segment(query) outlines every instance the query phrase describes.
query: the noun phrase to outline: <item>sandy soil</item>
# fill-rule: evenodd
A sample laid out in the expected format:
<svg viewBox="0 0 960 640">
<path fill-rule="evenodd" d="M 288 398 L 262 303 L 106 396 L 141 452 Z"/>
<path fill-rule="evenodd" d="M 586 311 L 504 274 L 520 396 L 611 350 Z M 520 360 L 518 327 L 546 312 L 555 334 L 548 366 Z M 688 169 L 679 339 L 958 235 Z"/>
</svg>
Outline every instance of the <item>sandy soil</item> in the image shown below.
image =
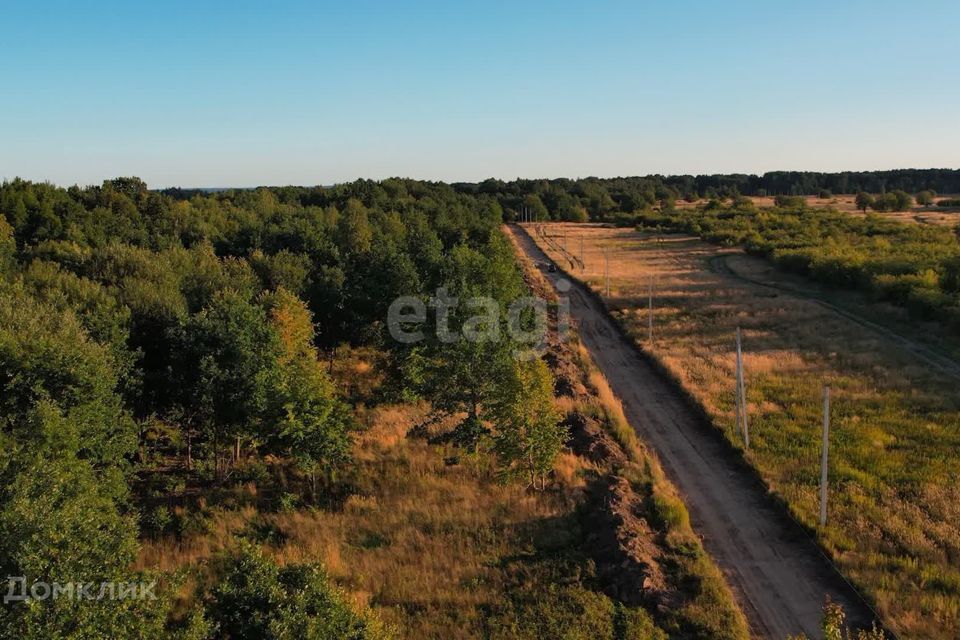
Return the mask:
<svg viewBox="0 0 960 640">
<path fill-rule="evenodd" d="M 716 431 L 710 428 L 685 397 L 638 352 L 632 342 L 624 337 L 609 315 L 581 284 L 573 282 L 570 290 L 571 312 L 580 329 L 580 336 L 623 404 L 629 421 L 644 441 L 655 451 L 669 476 L 682 492 L 695 530 L 701 535 L 705 546 L 726 575 L 745 612 L 757 637 L 782 639 L 791 634 L 805 633 L 818 638 L 821 609 L 826 594 L 844 606 L 853 624 L 865 624 L 871 616 L 857 594 L 841 578 L 801 528 L 790 520 L 746 469 Z M 546 263 L 550 260 L 525 232 L 514 230 L 522 247 L 533 261 Z M 546 274 L 554 285 L 566 277 L 559 272 Z"/>
</svg>

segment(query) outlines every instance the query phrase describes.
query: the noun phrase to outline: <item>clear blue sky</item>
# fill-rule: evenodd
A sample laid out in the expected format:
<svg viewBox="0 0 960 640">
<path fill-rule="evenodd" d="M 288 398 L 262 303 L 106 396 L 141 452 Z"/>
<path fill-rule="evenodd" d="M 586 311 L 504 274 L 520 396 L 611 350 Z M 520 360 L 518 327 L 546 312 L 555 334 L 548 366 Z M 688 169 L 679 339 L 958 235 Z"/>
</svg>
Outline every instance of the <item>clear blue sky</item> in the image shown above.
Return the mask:
<svg viewBox="0 0 960 640">
<path fill-rule="evenodd" d="M 0 102 L 0 177 L 89 184 L 119 175 L 139 175 L 152 186 L 250 186 L 264 184 L 326 184 L 364 177 L 404 176 L 448 180 L 666 173 L 759 172 L 775 169 L 837 170 L 912 167 L 960 167 L 960 4 L 954 0 L 898 2 L 855 0 L 823 1 L 497 2 L 192 2 L 21 2 L 0 6 L 0 53 L 4 88 Z"/>
</svg>

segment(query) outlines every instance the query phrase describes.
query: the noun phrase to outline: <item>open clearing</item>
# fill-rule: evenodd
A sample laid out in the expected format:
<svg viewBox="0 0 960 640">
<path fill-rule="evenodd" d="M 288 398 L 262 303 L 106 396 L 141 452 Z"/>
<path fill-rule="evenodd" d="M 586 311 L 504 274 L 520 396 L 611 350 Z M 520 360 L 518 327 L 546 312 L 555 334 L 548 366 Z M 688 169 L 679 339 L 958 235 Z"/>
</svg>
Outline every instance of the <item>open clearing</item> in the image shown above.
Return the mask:
<svg viewBox="0 0 960 640">
<path fill-rule="evenodd" d="M 677 380 L 735 447 L 741 447 L 734 423 L 734 332 L 738 324 L 743 329 L 752 450 L 742 453 L 773 491 L 785 500 L 794 516 L 812 531 L 843 572 L 866 593 L 891 628 L 908 638 L 948 638 L 960 622 L 960 492 L 957 460 L 960 447 L 960 404 L 955 375 L 955 351 L 943 339 L 934 339 L 935 325 L 911 326 L 903 313 L 856 295 L 821 289 L 799 278 L 782 275 L 763 260 L 682 236 L 649 236 L 630 229 L 560 224 L 545 227 L 555 239 L 548 252 L 566 268 L 571 266 L 556 248 L 563 244 L 578 257 L 583 236 L 585 270 L 572 270 L 598 293 L 604 291 L 604 251 L 609 258 L 610 290 L 607 306 L 636 341 Z M 830 518 L 826 528 L 817 527 L 822 384 L 831 384 L 833 415 Z M 647 344 L 647 288 L 654 277 L 654 345 Z"/>
<path fill-rule="evenodd" d="M 943 209 L 932 206 L 928 207 L 914 205 L 907 211 L 874 213 L 883 217 L 910 223 L 947 225 L 953 226 L 960 222 L 960 215 L 955 208 Z M 855 199 L 855 194 L 842 194 L 827 198 L 822 198 L 815 196 L 803 196 L 807 207 L 816 208 L 831 208 L 855 215 L 864 215 L 856 206 Z M 771 208 L 775 206 L 775 200 L 773 196 L 747 196 L 757 208 Z M 707 203 L 707 199 L 700 199 L 693 202 L 678 199 L 675 205 L 678 209 L 692 209 Z M 953 195 L 946 195 L 936 198 L 953 198 L 958 197 Z"/>
<path fill-rule="evenodd" d="M 605 311 L 577 284 L 570 290 L 571 312 L 578 324 L 581 338 L 623 403 L 629 421 L 657 454 L 671 478 L 683 493 L 695 528 L 704 538 L 704 544 L 726 574 L 759 637 L 780 638 L 803 632 L 815 637 L 818 633 L 821 608 L 825 594 L 845 605 L 852 621 L 862 623 L 870 616 L 830 567 L 802 531 L 779 513 L 757 482 L 741 471 L 722 442 L 704 429 L 703 421 L 661 375 L 626 343 Z M 530 239 L 523 235 L 520 243 L 535 261 L 547 259 Z M 554 284 L 564 276 L 551 272 Z"/>
</svg>

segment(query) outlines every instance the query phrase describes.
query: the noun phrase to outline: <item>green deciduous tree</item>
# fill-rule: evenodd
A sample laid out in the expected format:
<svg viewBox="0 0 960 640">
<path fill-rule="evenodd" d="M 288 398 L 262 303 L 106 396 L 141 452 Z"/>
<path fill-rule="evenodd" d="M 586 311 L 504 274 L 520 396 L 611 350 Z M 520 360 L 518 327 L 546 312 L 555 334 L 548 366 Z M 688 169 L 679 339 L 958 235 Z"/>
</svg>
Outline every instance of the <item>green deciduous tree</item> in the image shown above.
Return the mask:
<svg viewBox="0 0 960 640">
<path fill-rule="evenodd" d="M 123 409 L 116 391 L 118 376 L 110 349 L 91 340 L 71 310 L 61 310 L 36 300 L 18 285 L 0 285 L 0 433 L 8 438 L 17 452 L 44 452 L 46 456 L 75 455 L 89 462 L 101 477 L 101 481 L 117 498 L 125 493 L 126 459 L 136 448 L 136 434 L 133 422 Z M 64 417 L 60 422 L 44 421 L 36 425 L 30 419 L 40 402 Z"/>
<path fill-rule="evenodd" d="M 183 418 L 189 423 L 198 425 L 214 450 L 217 467 L 220 468 L 220 448 L 228 442 L 234 442 L 235 458 L 239 453 L 239 442 L 257 435 L 269 411 L 280 376 L 279 358 L 281 353 L 281 343 L 276 333 L 269 325 L 266 313 L 260 306 L 233 292 L 227 291 L 217 296 L 206 309 L 188 319 L 179 330 L 177 341 L 177 373 L 180 383 L 179 394 Z"/>
<path fill-rule="evenodd" d="M 35 583 L 87 583 L 105 581 L 137 581 L 145 577 L 128 570 L 137 551 L 135 520 L 121 511 L 127 493 L 126 474 L 129 458 L 136 443 L 132 420 L 124 413 L 114 389 L 117 379 L 109 348 L 91 341 L 72 312 L 36 301 L 20 285 L 5 285 L 0 292 L 0 495 L 0 575 L 23 576 L 29 586 Z M 35 638 L 141 637 L 146 638 L 171 637 L 164 631 L 168 609 L 164 601 L 103 599 L 94 601 L 65 597 L 16 603 L 0 608 L 0 637 Z"/>
<path fill-rule="evenodd" d="M 306 293 L 310 283 L 311 261 L 308 255 L 293 253 L 285 249 L 273 255 L 266 255 L 261 251 L 257 250 L 250 257 L 250 264 L 259 277 L 264 287 L 271 290 L 281 286 L 297 295 L 302 295 Z"/>
<path fill-rule="evenodd" d="M 936 194 L 931 190 L 924 190 L 917 193 L 915 197 L 917 204 L 926 207 L 932 205 Z"/>
<path fill-rule="evenodd" d="M 873 196 L 869 206 L 877 211 L 903 211 L 909 209 L 914 199 L 907 193 L 901 190 L 897 190 L 890 192 L 881 194 L 874 197 Z"/>
<path fill-rule="evenodd" d="M 13 227 L 9 224 L 4 216 L 0 214 L 0 274 L 4 273 L 10 270 L 14 263 L 16 255 L 16 242 Z"/>
<path fill-rule="evenodd" d="M 276 405 L 276 432 L 265 436 L 273 439 L 276 446 L 292 456 L 300 470 L 309 475 L 313 494 L 316 499 L 318 476 L 331 474 L 350 458 L 350 441 L 347 430 L 352 424 L 352 415 L 349 409 L 338 397 L 313 345 L 313 322 L 305 304 L 295 296 L 280 288 L 266 299 L 271 326 L 279 337 L 281 347 L 278 360 L 279 378 L 274 401 Z"/>
<path fill-rule="evenodd" d="M 523 198 L 522 205 L 526 210 L 529 215 L 531 215 L 533 220 L 540 221 L 549 220 L 550 216 L 549 212 L 540 197 L 535 194 L 529 194 Z"/>
<path fill-rule="evenodd" d="M 361 201 L 353 198 L 348 200 L 337 224 L 337 243 L 346 254 L 366 253 L 371 249 L 373 232 L 369 219 L 368 211 Z"/>
<path fill-rule="evenodd" d="M 544 487 L 547 475 L 551 470 L 568 437 L 566 428 L 559 423 L 560 417 L 553 400 L 553 376 L 541 359 L 531 358 L 514 359 L 512 365 L 498 380 L 497 390 L 490 407 L 490 417 L 496 427 L 495 450 L 500 460 L 502 474 L 506 478 L 524 477 L 532 486 Z"/>
<path fill-rule="evenodd" d="M 65 454 L 53 458 L 35 457 L 25 465 L 5 491 L 0 506 L 0 570 L 4 575 L 23 576 L 29 586 L 38 583 L 66 585 L 93 584 L 92 593 L 95 597 L 104 588 L 119 590 L 118 583 L 149 585 L 158 577 L 129 570 L 137 550 L 136 529 L 131 517 L 120 514 L 111 494 L 103 488 L 89 462 Z M 51 638 L 82 640 L 95 637 L 159 639 L 181 637 L 166 627 L 171 604 L 161 584 L 150 590 L 159 599 L 107 597 L 95 600 L 64 596 L 28 602 L 17 602 L 0 607 L 0 637 L 29 640 Z"/>
<path fill-rule="evenodd" d="M 515 346 L 504 323 L 507 305 L 522 293 L 522 284 L 509 247 L 500 235 L 492 238 L 479 250 L 463 245 L 454 248 L 443 265 L 442 274 L 443 292 L 432 302 L 436 309 L 436 325 L 426 332 L 431 338 L 418 357 L 410 361 L 418 371 L 409 371 L 413 377 L 424 381 L 422 390 L 439 411 L 450 414 L 464 413 L 466 417 L 454 432 L 456 441 L 473 449 L 485 432 L 485 407 L 492 402 L 498 391 L 498 382 L 509 369 Z"/>
</svg>

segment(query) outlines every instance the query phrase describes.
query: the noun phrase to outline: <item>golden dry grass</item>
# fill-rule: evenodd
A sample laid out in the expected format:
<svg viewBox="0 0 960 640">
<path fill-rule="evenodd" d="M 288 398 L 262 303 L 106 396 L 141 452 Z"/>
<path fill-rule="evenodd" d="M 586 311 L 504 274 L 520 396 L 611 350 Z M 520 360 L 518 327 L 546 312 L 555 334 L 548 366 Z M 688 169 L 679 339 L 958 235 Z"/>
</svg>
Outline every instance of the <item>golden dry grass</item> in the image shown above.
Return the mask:
<svg viewBox="0 0 960 640">
<path fill-rule="evenodd" d="M 750 284 L 709 266 L 722 255 L 733 273 L 815 289 L 814 285 L 778 273 L 762 260 L 686 237 L 666 235 L 661 241 L 630 229 L 556 224 L 551 232 L 584 239 L 586 269 L 572 272 L 603 294 L 605 255 L 609 263 L 611 293 L 605 301 L 627 330 L 685 386 L 731 440 L 738 443 L 733 416 L 734 330 L 742 326 L 753 448 L 744 454 L 804 524 L 816 529 L 821 385 L 832 384 L 834 418 L 831 523 L 817 535 L 846 574 L 865 589 L 889 625 L 909 638 L 947 638 L 960 623 L 960 523 L 956 510 L 960 500 L 960 395 L 956 384 L 894 341 L 802 296 Z M 873 319 L 889 316 L 891 322 L 910 331 L 901 311 L 851 298 L 849 303 Z M 654 280 L 654 345 L 647 344 L 647 288 L 651 275 Z"/>
<path fill-rule="evenodd" d="M 549 526 L 572 514 L 580 498 L 586 462 L 567 453 L 560 460 L 551 490 L 542 493 L 526 491 L 521 485 L 498 483 L 483 457 L 461 459 L 460 464 L 446 464 L 445 458 L 463 453 L 407 437 L 407 432 L 427 416 L 427 406 L 382 406 L 369 411 L 370 428 L 358 435 L 355 448 L 357 490 L 339 510 L 309 509 L 265 514 L 252 506 L 206 509 L 203 529 L 180 537 L 170 535 L 143 543 L 138 566 L 168 570 L 200 564 L 256 527 L 281 533 L 282 539 L 266 541 L 268 552 L 282 562 L 320 562 L 357 603 L 367 604 L 403 637 L 418 638 L 479 637 L 483 607 L 501 601 L 506 587 L 505 559 L 531 553 L 533 539 L 542 525 Z M 257 490 L 250 484 L 238 490 L 250 496 Z"/>
<path fill-rule="evenodd" d="M 955 210 L 946 211 L 931 207 L 926 207 L 915 205 L 908 210 L 900 212 L 872 212 L 876 215 L 908 223 L 931 224 L 954 226 L 958 223 L 958 216 Z M 864 214 L 857 207 L 855 202 L 856 194 L 839 194 L 829 198 L 820 198 L 816 196 L 804 196 L 806 206 L 813 208 L 830 208 L 857 216 Z M 774 196 L 748 196 L 757 208 L 771 208 L 775 206 Z M 679 209 L 691 209 L 707 204 L 707 199 L 700 199 L 693 202 L 678 200 L 675 206 Z M 941 197 L 953 198 L 958 196 L 946 195 Z"/>
</svg>

